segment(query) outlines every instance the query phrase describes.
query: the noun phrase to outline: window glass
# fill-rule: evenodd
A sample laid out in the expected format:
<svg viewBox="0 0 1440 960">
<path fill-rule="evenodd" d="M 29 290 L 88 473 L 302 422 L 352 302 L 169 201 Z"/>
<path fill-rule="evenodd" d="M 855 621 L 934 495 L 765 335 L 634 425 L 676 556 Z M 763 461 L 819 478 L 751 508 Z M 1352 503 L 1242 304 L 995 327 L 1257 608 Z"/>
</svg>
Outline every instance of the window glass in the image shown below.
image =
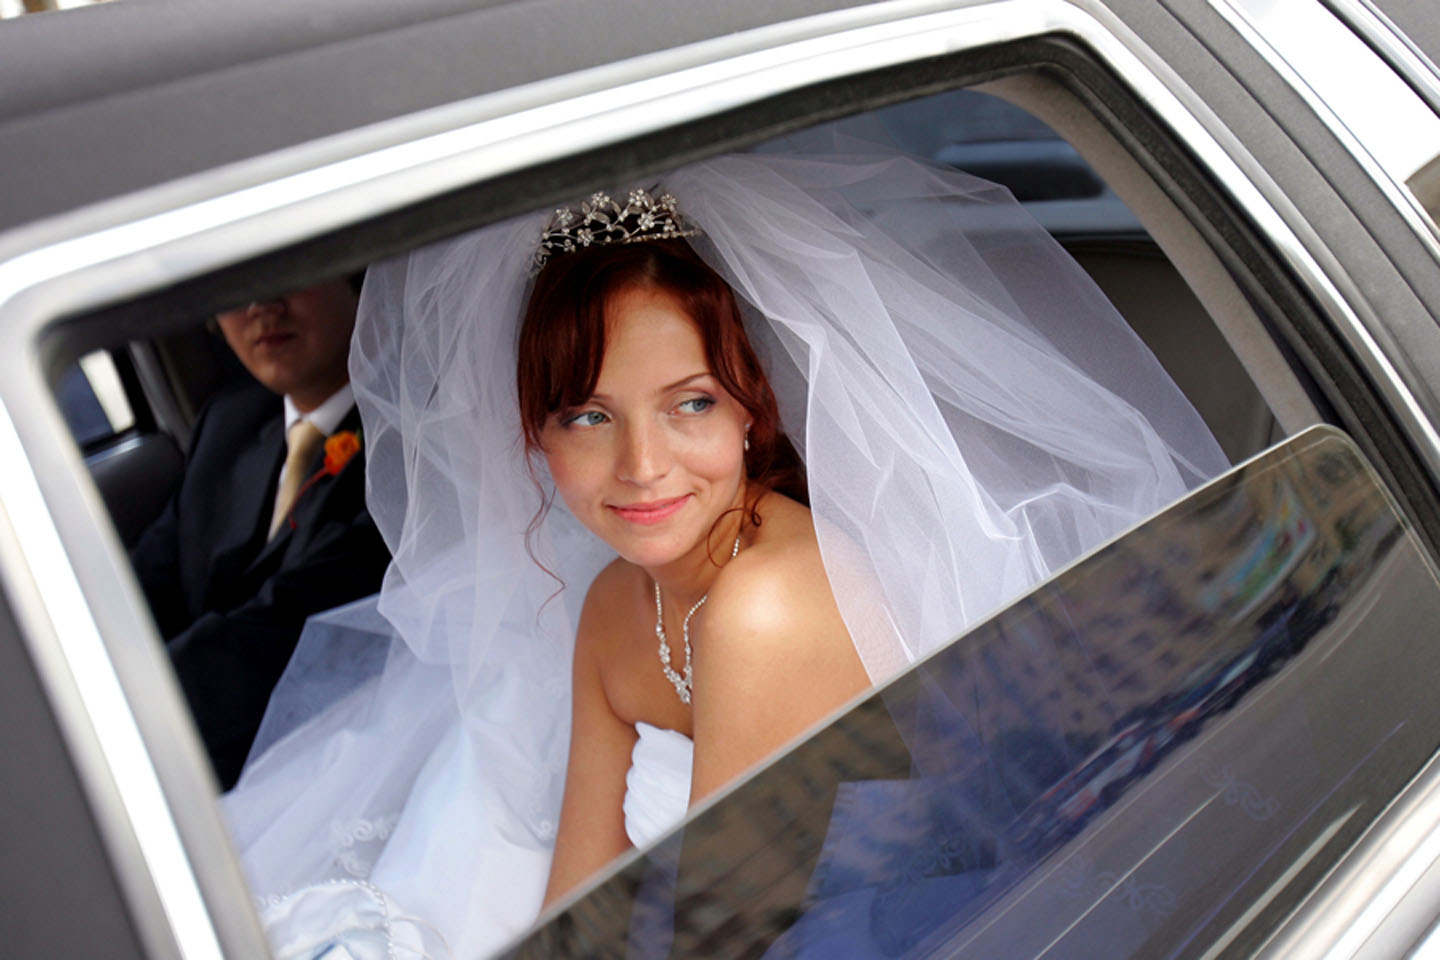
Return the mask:
<svg viewBox="0 0 1440 960">
<path fill-rule="evenodd" d="M 1146 237 L 1144 228 L 1073 146 L 1029 112 L 995 96 L 973 90 L 956 90 L 876 110 L 840 124 L 841 137 L 853 142 L 833 144 L 835 126 L 829 125 L 779 138 L 759 147 L 763 151 L 862 146 L 865 142 L 890 144 L 941 165 L 951 166 L 1007 187 L 1038 221 L 1059 238 Z"/>
<path fill-rule="evenodd" d="M 134 415 L 112 356 L 102 349 L 85 355 L 62 375 L 57 391 L 57 399 L 76 443 L 85 446 L 128 429 L 134 425 Z"/>
<path fill-rule="evenodd" d="M 1338 432 L 1321 426 L 1226 475 L 1034 592 L 850 712 L 609 880 L 528 942 L 547 951 L 624 942 L 649 923 L 648 936 L 674 936 L 674 951 L 807 956 L 1111 957 L 1191 955 L 1254 946 L 1306 885 L 1295 876 L 1318 877 L 1437 748 L 1440 712 L 1430 681 L 1440 664 L 1429 626 L 1440 613 L 1440 584 L 1422 550 L 1354 446 Z"/>
</svg>

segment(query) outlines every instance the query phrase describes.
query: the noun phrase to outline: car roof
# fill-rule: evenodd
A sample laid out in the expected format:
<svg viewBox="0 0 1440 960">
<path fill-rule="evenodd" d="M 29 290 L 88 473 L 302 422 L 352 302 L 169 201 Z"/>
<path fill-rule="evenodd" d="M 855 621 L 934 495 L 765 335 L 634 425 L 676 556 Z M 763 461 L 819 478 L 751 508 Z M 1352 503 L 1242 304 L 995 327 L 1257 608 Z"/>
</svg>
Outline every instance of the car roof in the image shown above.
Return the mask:
<svg viewBox="0 0 1440 960">
<path fill-rule="evenodd" d="M 194 173 L 486 93 L 774 23 L 866 4 L 867 0 L 768 0 L 758 3 L 670 0 L 652 5 L 637 21 L 632 0 L 257 0 L 240 5 L 225 0 L 129 0 L 0 21 L 0 183 L 5 184 L 0 231 Z M 1376 5 L 1433 62 L 1440 62 L 1440 22 L 1431 16 L 1433 0 L 1376 0 Z"/>
<path fill-rule="evenodd" d="M 748 4 L 669 0 L 637 24 L 630 0 L 258 0 L 243 5 L 221 0 L 129 0 L 64 12 L 34 15 L 0 23 L 0 182 L 5 184 L 0 231 L 182 176 L 459 100 L 660 50 L 835 9 L 864 5 L 862 0 L 774 0 Z"/>
</svg>

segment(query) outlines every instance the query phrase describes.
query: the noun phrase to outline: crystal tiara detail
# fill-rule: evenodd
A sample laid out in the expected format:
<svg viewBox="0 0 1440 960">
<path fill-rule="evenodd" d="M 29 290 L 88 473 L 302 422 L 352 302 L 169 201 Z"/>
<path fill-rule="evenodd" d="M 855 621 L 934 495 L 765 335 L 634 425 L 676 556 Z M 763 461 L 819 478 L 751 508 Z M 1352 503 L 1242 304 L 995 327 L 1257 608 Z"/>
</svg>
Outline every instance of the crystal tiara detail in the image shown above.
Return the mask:
<svg viewBox="0 0 1440 960">
<path fill-rule="evenodd" d="M 637 242 L 693 236 L 700 232 L 687 224 L 678 212 L 676 199 L 668 193 L 655 195 L 643 188 L 630 191 L 623 206 L 604 192 L 596 192 L 576 210 L 569 208 L 557 209 L 543 233 L 533 259 L 532 274 L 537 273 L 555 256 L 593 245 Z"/>
</svg>

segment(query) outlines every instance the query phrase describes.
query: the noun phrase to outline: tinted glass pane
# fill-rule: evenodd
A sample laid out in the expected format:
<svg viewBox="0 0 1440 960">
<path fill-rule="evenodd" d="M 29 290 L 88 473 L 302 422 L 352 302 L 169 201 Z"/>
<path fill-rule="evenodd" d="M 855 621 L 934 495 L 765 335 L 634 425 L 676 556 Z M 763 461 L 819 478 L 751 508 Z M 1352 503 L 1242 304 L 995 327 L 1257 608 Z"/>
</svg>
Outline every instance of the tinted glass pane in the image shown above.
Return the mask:
<svg viewBox="0 0 1440 960">
<path fill-rule="evenodd" d="M 1432 692 L 1440 658 L 1432 627 L 1440 616 L 1440 587 L 1427 559 L 1351 442 L 1330 428 L 1315 428 L 1230 473 L 1061 575 L 902 677 L 696 817 L 679 834 L 630 863 L 519 947 L 520 954 L 648 956 L 674 952 L 756 956 L 1169 957 L 1251 949 L 1415 773 L 1440 742 L 1440 703 Z"/>
<path fill-rule="evenodd" d="M 95 351 L 86 355 L 65 371 L 56 387 L 57 400 L 76 444 L 85 446 L 110 437 L 134 425 L 134 416 L 112 357 L 106 351 Z"/>
<path fill-rule="evenodd" d="M 1149 236 L 1139 222 L 1075 149 L 1048 126 L 1020 107 L 981 91 L 961 89 L 912 100 L 778 138 L 757 147 L 760 151 L 833 150 L 864 152 L 869 144 L 888 144 L 941 165 L 953 167 L 1005 186 L 1044 227 L 1063 240 L 1106 238 L 1138 239 Z"/>
<path fill-rule="evenodd" d="M 134 426 L 134 415 L 113 358 L 108 352 L 103 350 L 89 353 L 80 359 L 79 364 L 97 401 L 102 408 L 113 433 L 117 433 Z"/>
<path fill-rule="evenodd" d="M 61 378 L 57 387 L 57 400 L 70 431 L 77 444 L 83 446 L 109 436 L 113 433 L 110 423 L 84 372 L 77 363 L 68 368 Z"/>
</svg>

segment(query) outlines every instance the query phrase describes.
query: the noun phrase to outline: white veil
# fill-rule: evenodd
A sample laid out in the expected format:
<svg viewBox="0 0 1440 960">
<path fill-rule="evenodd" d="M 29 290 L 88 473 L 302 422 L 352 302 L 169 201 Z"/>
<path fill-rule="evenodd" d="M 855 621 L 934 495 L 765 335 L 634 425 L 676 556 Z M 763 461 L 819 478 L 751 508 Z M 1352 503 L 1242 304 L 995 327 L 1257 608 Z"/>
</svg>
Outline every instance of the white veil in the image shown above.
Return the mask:
<svg viewBox="0 0 1440 960">
<path fill-rule="evenodd" d="M 867 670 L 878 680 L 927 653 L 1075 557 L 1148 515 L 1227 464 L 1208 430 L 1156 361 L 1079 267 L 1001 187 L 891 154 L 846 159 L 745 154 L 701 162 L 658 179 L 701 233 L 692 245 L 734 288 L 778 399 L 785 429 L 806 462 L 814 519 L 831 585 Z M 576 616 L 590 579 L 611 555 L 556 502 L 527 548 L 525 532 L 541 500 L 523 455 L 515 393 L 515 342 L 543 213 L 498 224 L 371 267 L 364 288 L 350 366 L 363 421 L 371 510 L 395 557 L 380 596 L 311 626 L 273 701 L 251 764 L 226 802 L 243 860 L 257 893 L 280 895 L 332 877 L 365 876 L 465 957 L 498 947 L 527 926 L 540 905 L 560 798 L 568 734 L 570 653 Z"/>
</svg>

